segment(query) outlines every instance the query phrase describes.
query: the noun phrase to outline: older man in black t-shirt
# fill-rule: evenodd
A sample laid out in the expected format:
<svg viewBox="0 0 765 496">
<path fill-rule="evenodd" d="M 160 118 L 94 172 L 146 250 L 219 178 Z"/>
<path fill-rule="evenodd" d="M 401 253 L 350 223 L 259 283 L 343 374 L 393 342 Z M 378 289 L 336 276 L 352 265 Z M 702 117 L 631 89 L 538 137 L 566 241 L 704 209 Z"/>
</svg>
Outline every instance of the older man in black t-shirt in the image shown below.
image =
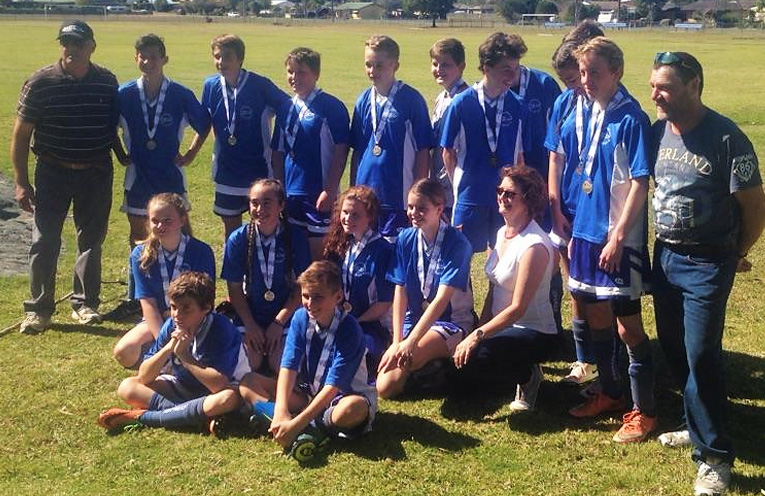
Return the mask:
<svg viewBox="0 0 765 496">
<path fill-rule="evenodd" d="M 694 490 L 696 495 L 722 494 L 728 488 L 734 455 L 731 441 L 725 430 L 726 390 L 723 367 L 722 340 L 726 305 L 737 267 L 745 267 L 747 253 L 762 232 L 765 219 L 765 200 L 757 157 L 750 141 L 731 120 L 704 106 L 701 100 L 703 85 L 703 68 L 692 55 L 684 52 L 657 53 L 650 81 L 659 120 L 654 124 L 655 170 L 654 216 L 656 232 L 652 286 L 658 337 L 673 373 L 683 389 L 686 429 L 659 436 L 663 444 L 693 444 L 692 456 L 698 467 Z"/>
<path fill-rule="evenodd" d="M 83 21 L 68 21 L 61 26 L 58 38 L 61 45 L 61 57 L 59 61 L 36 72 L 23 85 L 19 101 L 17 117 L 12 136 L 11 155 L 16 181 L 16 198 L 21 208 L 34 213 L 33 241 L 30 251 L 30 276 L 31 298 L 23 303 L 27 316 L 21 326 L 21 333 L 39 332 L 46 328 L 55 309 L 55 278 L 63 225 L 71 204 L 77 236 L 77 257 L 74 268 L 72 307 L 75 321 L 85 324 L 101 321 L 97 309 L 100 302 L 101 246 L 105 238 L 112 199 L 113 172 L 110 151 L 116 136 L 117 114 L 116 110 L 117 78 L 109 71 L 90 62 L 90 58 L 96 47 L 92 29 Z M 30 146 L 36 158 L 33 187 L 29 181 L 28 164 Z"/>
</svg>

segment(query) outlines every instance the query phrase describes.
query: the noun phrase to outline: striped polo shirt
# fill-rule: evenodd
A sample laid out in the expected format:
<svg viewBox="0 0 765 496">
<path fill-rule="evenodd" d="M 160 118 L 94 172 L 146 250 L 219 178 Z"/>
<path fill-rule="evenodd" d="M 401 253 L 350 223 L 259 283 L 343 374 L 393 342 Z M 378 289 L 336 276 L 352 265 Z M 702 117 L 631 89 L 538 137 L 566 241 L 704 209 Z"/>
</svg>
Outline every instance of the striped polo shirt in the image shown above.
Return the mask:
<svg viewBox="0 0 765 496">
<path fill-rule="evenodd" d="M 118 82 L 114 74 L 102 67 L 92 64 L 88 73 L 83 79 L 78 80 L 64 72 L 60 61 L 35 72 L 23 85 L 18 106 L 18 115 L 23 122 L 34 124 L 34 129 L 32 150 L 37 156 L 46 157 L 65 162 L 85 163 L 110 161 L 110 150 L 116 137 L 117 113 L 116 101 Z"/>
</svg>

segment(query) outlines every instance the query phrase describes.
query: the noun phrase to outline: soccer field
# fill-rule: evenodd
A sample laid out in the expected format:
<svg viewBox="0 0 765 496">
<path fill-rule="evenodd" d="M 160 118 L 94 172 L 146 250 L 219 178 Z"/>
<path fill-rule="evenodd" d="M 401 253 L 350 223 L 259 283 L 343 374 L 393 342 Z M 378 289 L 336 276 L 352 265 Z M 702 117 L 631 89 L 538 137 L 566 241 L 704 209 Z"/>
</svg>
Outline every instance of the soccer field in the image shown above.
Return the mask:
<svg viewBox="0 0 765 496">
<path fill-rule="evenodd" d="M 621 419 L 574 420 L 565 413 L 578 399 L 577 392 L 558 385 L 568 363 L 547 363 L 536 414 L 510 416 L 507 405 L 512 398 L 498 398 L 484 404 L 458 404 L 438 398 L 381 401 L 374 433 L 358 442 L 331 444 L 326 458 L 310 468 L 301 468 L 292 460 L 280 456 L 278 446 L 266 438 L 237 437 L 223 441 L 196 433 L 177 433 L 156 429 L 108 437 L 95 423 L 99 411 L 120 403 L 114 390 L 127 374 L 111 357 L 111 348 L 127 326 L 110 323 L 88 328 L 70 324 L 68 304 L 61 304 L 52 328 L 39 336 L 23 336 L 14 330 L 0 335 L 0 494 L 300 494 L 511 494 L 515 495 L 690 494 L 695 469 L 686 451 L 663 448 L 654 440 L 638 445 L 617 445 L 610 440 Z M 92 61 L 110 68 L 122 83 L 139 76 L 134 60 L 133 41 L 140 35 L 152 31 L 164 37 L 170 59 L 165 74 L 199 93 L 204 77 L 214 72 L 209 44 L 213 36 L 230 31 L 241 36 L 247 45 L 245 68 L 267 76 L 286 91 L 283 58 L 294 46 L 311 46 L 323 55 L 320 86 L 352 108 L 357 94 L 368 84 L 363 69 L 363 42 L 370 34 L 387 33 L 400 43 L 402 54 L 398 77 L 418 89 L 431 104 L 438 90 L 429 72 L 428 48 L 437 38 L 458 37 L 467 48 L 466 82 L 477 81 L 477 46 L 493 29 L 422 28 L 411 25 L 363 23 L 318 23 L 288 26 L 263 23 L 184 21 L 91 21 L 98 45 Z M 704 103 L 735 120 L 753 142 L 762 162 L 765 156 L 765 32 L 734 29 L 688 33 L 658 30 L 607 32 L 625 50 L 625 85 L 653 119 L 647 80 L 655 51 L 685 50 L 697 55 L 705 70 Z M 765 256 L 762 241 L 749 254 L 755 269 L 738 277 L 729 302 L 725 341 L 730 400 L 730 429 L 739 451 L 730 494 L 758 494 L 765 487 L 765 301 L 760 299 L 765 271 Z M 0 174 L 13 177 L 8 153 L 18 94 L 25 77 L 58 58 L 57 21 L 0 20 L 3 67 L 0 89 Z M 210 139 L 187 172 L 195 235 L 213 246 L 221 266 L 221 222 L 211 213 Z M 104 247 L 103 280 L 124 280 L 128 233 L 126 217 L 121 213 L 123 169 L 116 165 L 111 228 Z M 546 71 L 563 31 L 526 28 L 519 31 L 530 50 L 522 63 Z M 21 301 L 28 296 L 28 279 L 23 276 L 0 277 L 0 329 L 22 318 Z M 657 379 L 661 429 L 672 429 L 680 418 L 681 402 L 663 366 Z M 59 296 L 69 291 L 74 250 L 73 227 L 67 222 L 57 281 Z M 124 285 L 106 284 L 103 291 L 106 311 L 123 295 Z M 473 269 L 479 310 L 486 285 L 480 274 L 482 260 L 475 259 Z M 646 330 L 655 338 L 651 297 L 643 299 Z"/>
</svg>

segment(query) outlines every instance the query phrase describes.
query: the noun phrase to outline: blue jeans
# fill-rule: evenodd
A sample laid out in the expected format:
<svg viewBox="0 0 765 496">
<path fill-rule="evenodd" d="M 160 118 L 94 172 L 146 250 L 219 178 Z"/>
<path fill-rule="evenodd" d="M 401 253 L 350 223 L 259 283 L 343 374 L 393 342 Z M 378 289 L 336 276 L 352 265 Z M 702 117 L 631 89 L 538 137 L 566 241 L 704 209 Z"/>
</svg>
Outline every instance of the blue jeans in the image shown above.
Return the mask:
<svg viewBox="0 0 765 496">
<path fill-rule="evenodd" d="M 658 337 L 673 374 L 683 391 L 684 411 L 691 439 L 694 445 L 694 456 L 703 459 L 712 455 L 732 463 L 734 456 L 732 442 L 725 430 L 727 399 L 722 350 L 722 340 L 727 300 L 732 287 L 737 260 L 734 252 L 713 258 L 696 256 L 686 253 L 680 253 L 658 240 L 655 245 L 652 286 Z"/>
</svg>

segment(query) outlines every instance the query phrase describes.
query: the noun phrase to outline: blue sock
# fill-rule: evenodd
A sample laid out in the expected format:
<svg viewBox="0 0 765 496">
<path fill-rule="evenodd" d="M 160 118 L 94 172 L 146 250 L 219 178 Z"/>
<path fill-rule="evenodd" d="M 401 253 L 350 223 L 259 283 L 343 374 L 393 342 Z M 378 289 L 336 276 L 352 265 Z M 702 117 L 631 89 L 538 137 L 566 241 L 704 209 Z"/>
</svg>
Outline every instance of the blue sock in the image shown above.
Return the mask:
<svg viewBox="0 0 765 496">
<path fill-rule="evenodd" d="M 167 409 L 156 411 L 148 411 L 140 416 L 139 420 L 143 424 L 149 427 L 161 427 L 171 429 L 192 426 L 202 425 L 207 417 L 203 410 L 203 403 L 206 396 L 188 401 Z"/>
<path fill-rule="evenodd" d="M 656 416 L 656 404 L 654 394 L 654 381 L 652 352 L 649 339 L 646 339 L 633 348 L 627 347 L 629 359 L 629 367 L 630 385 L 634 408 L 642 412 L 648 416 Z"/>
<path fill-rule="evenodd" d="M 592 348 L 598 368 L 599 377 L 603 391 L 605 394 L 614 399 L 621 397 L 622 393 L 622 387 L 617 374 L 614 368 L 614 362 L 615 344 L 613 336 L 613 325 L 607 328 L 598 330 L 593 330 L 592 334 Z"/>
<path fill-rule="evenodd" d="M 177 406 L 177 404 L 159 393 L 155 392 L 150 399 L 149 406 L 148 410 L 154 411 L 158 411 L 163 410 Z"/>
<path fill-rule="evenodd" d="M 261 419 L 270 423 L 272 421 L 274 414 L 275 402 L 270 402 L 257 401 L 252 404 L 252 413 Z"/>
<path fill-rule="evenodd" d="M 554 320 L 556 324 L 556 328 L 559 333 L 563 331 L 561 311 L 563 295 L 563 285 L 562 276 L 560 270 L 556 270 L 551 279 L 549 297 L 552 307 Z"/>
<path fill-rule="evenodd" d="M 593 352 L 591 333 L 590 329 L 586 321 L 577 319 L 572 319 L 572 332 L 575 346 L 577 361 L 584 363 L 595 364 L 595 358 Z"/>
</svg>

